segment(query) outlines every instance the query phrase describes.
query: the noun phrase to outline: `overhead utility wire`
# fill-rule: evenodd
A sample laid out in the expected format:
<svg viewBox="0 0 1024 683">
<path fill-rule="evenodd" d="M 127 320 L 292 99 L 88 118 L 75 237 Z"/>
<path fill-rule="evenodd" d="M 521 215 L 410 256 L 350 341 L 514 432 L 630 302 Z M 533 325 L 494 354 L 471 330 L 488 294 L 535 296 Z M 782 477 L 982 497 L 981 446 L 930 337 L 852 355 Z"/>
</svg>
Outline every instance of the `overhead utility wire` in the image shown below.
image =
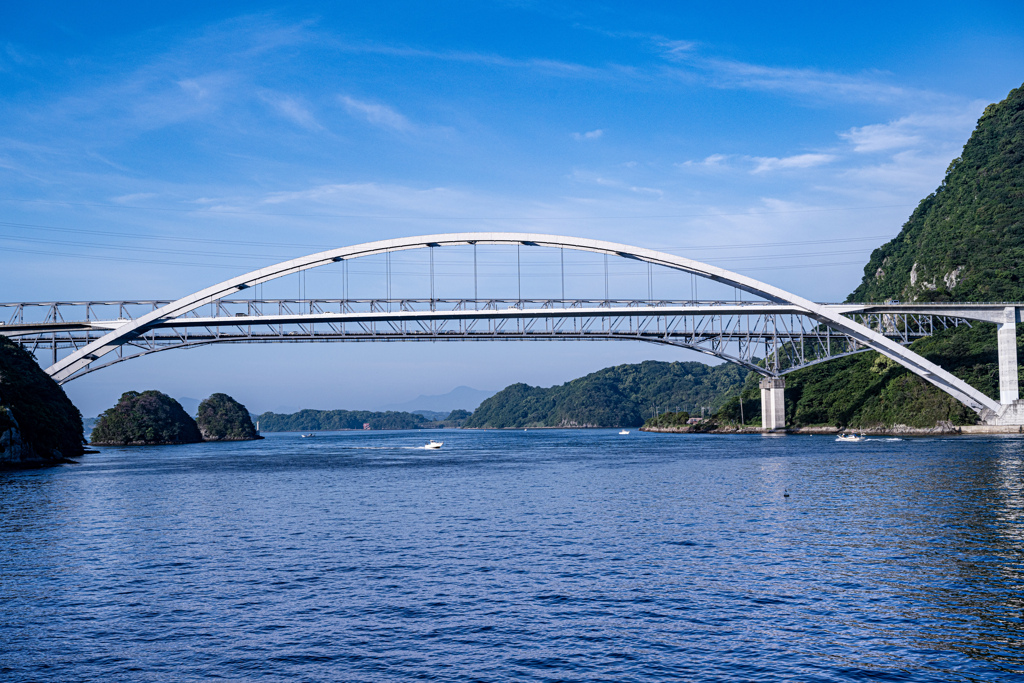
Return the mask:
<svg viewBox="0 0 1024 683">
<path fill-rule="evenodd" d="M 75 233 L 148 240 L 159 240 L 224 244 L 236 246 L 258 246 L 315 249 L 328 249 L 343 245 L 282 243 L 185 237 L 161 235 L 143 235 L 132 233 L 78 229 L 34 224 L 18 223 L 0 221 L 0 226 L 69 233 Z M 781 242 L 749 243 L 738 245 L 714 245 L 702 246 L 696 245 L 684 247 L 663 246 L 656 249 L 668 252 L 684 252 L 700 250 L 739 249 L 781 246 L 794 246 L 806 244 L 818 244 L 869 241 L 891 239 L 892 235 L 871 235 L 859 237 Z M 41 238 L 32 238 L 38 242 Z"/>
<path fill-rule="evenodd" d="M 562 221 L 606 219 L 628 220 L 751 216 L 864 210 L 890 208 L 904 208 L 912 205 L 908 203 L 903 204 L 806 209 L 729 213 L 630 215 L 556 216 L 455 216 L 432 215 L 421 216 L 374 214 L 327 214 L 258 212 L 227 209 L 213 209 L 201 207 L 152 207 L 106 203 L 72 202 L 53 200 L 4 198 L 0 201 L 68 206 L 84 206 L 117 209 L 187 213 L 214 216 L 223 214 L 277 217 L 350 218 L 398 220 L 517 220 Z"/>
<path fill-rule="evenodd" d="M 72 258 L 146 264 L 154 264 L 187 267 L 227 269 L 237 272 L 238 266 L 212 263 L 201 263 L 147 259 L 142 259 L 108 256 L 77 254 L 71 254 L 40 250 L 13 248 L 5 248 L 4 252 L 11 252 Z M 760 267 L 745 267 L 737 268 L 737 272 L 747 272 L 753 270 L 786 270 L 790 269 L 862 264 L 864 261 L 848 261 L 846 262 L 834 262 L 794 265 Z M 370 273 L 375 272 L 370 270 L 353 270 L 349 272 L 362 273 Z M 422 273 L 403 272 L 399 274 L 422 275 Z M 597 273 L 591 272 L 585 274 L 594 275 Z M 493 275 L 490 277 L 506 277 Z"/>
</svg>

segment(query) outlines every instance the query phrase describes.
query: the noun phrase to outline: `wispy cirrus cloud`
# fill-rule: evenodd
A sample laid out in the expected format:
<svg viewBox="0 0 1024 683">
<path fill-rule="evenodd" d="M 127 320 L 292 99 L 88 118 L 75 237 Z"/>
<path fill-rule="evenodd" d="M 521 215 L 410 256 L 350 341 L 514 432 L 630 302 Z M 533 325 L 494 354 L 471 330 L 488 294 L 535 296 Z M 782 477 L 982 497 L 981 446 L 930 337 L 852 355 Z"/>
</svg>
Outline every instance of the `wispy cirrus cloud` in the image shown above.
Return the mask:
<svg viewBox="0 0 1024 683">
<path fill-rule="evenodd" d="M 689 167 L 697 167 L 707 169 L 724 168 L 731 155 L 717 154 L 712 154 L 703 159 L 698 161 L 690 160 L 676 164 L 676 166 L 684 168 Z"/>
<path fill-rule="evenodd" d="M 264 90 L 258 93 L 259 98 L 279 115 L 308 130 L 316 131 L 324 129 L 309 109 L 300 99 L 272 91 Z"/>
<path fill-rule="evenodd" d="M 910 98 L 937 98 L 937 94 L 893 84 L 891 75 L 878 71 L 869 71 L 857 74 L 849 74 L 809 67 L 793 67 L 754 63 L 718 56 L 696 41 L 670 39 L 660 36 L 646 36 L 662 59 L 676 66 L 668 74 L 689 81 L 696 80 L 714 88 L 776 92 L 819 99 L 836 99 L 846 101 L 863 101 L 879 103 L 901 101 Z"/>
<path fill-rule="evenodd" d="M 691 160 L 676 164 L 678 168 L 691 168 L 702 171 L 731 170 L 737 170 L 754 174 L 760 174 L 783 170 L 806 169 L 831 163 L 839 159 L 837 155 L 825 153 L 806 153 L 783 157 L 771 157 L 740 155 L 713 154 L 701 160 Z"/>
<path fill-rule="evenodd" d="M 983 110 L 986 103 L 979 100 L 957 108 L 908 115 L 886 123 L 866 125 L 852 128 L 838 135 L 842 138 L 852 144 L 856 153 L 869 153 L 915 147 L 937 139 L 949 138 L 955 140 L 961 140 L 965 132 L 971 129 Z"/>
<path fill-rule="evenodd" d="M 601 129 L 596 129 L 591 131 L 580 133 L 576 132 L 572 134 L 573 139 L 579 141 L 594 140 L 602 137 L 605 131 Z"/>
<path fill-rule="evenodd" d="M 350 115 L 364 120 L 374 126 L 400 132 L 412 132 L 416 127 L 409 119 L 394 109 L 386 105 L 359 100 L 346 95 L 342 95 L 338 98 Z"/>
<path fill-rule="evenodd" d="M 778 170 L 795 169 L 805 169 L 830 163 L 836 159 L 836 155 L 817 153 L 807 153 L 785 157 L 750 157 L 756 164 L 751 173 L 764 173 Z"/>
</svg>

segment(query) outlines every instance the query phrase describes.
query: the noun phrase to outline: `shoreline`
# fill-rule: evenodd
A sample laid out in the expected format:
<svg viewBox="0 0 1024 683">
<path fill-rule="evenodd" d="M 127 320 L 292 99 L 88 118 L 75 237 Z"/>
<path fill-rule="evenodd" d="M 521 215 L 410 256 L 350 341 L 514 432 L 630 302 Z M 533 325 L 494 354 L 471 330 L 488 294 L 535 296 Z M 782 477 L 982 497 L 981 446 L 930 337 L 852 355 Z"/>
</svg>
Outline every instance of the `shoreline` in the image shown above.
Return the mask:
<svg viewBox="0 0 1024 683">
<path fill-rule="evenodd" d="M 696 434 L 807 434 L 834 435 L 854 433 L 876 436 L 957 436 L 997 434 L 1024 434 L 1024 426 L 1014 425 L 966 425 L 958 426 L 947 423 L 928 428 L 919 428 L 902 425 L 857 429 L 842 429 L 830 425 L 795 427 L 772 430 L 755 427 L 724 426 L 706 430 L 694 430 L 688 427 L 640 427 L 639 431 L 659 433 Z"/>
</svg>

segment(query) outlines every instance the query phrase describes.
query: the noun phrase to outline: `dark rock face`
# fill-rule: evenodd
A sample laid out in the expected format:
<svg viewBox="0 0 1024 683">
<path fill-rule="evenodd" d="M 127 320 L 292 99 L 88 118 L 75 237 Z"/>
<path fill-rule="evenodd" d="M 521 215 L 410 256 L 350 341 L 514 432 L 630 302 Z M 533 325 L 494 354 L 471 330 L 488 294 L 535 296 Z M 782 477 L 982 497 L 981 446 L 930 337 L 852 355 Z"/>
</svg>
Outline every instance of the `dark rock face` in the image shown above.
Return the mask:
<svg viewBox="0 0 1024 683">
<path fill-rule="evenodd" d="M 216 392 L 199 405 L 197 420 L 202 437 L 206 441 L 232 441 L 253 440 L 263 438 L 258 435 L 248 412 L 244 406 L 226 394 Z"/>
<path fill-rule="evenodd" d="M 82 420 L 80 413 L 67 397 L 62 388 L 41 369 L 31 354 L 5 337 L 0 337 L 0 468 L 13 469 L 38 466 L 62 461 L 66 458 L 79 456 L 83 453 Z"/>
<path fill-rule="evenodd" d="M 123 394 L 116 405 L 102 414 L 89 440 L 95 445 L 158 445 L 192 443 L 201 442 L 202 438 L 197 424 L 184 410 L 177 401 L 159 391 L 149 390 L 141 393 L 130 391 Z"/>
</svg>

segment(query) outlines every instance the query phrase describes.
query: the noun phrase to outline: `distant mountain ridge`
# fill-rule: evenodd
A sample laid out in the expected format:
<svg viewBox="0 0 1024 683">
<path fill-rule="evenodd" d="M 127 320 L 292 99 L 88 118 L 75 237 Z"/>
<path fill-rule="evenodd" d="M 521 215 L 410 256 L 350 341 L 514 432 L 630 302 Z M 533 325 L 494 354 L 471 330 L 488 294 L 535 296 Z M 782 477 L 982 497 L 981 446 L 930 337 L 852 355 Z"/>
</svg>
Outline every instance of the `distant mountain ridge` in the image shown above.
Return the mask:
<svg viewBox="0 0 1024 683">
<path fill-rule="evenodd" d="M 431 413 L 449 413 L 453 410 L 460 409 L 473 411 L 486 399 L 494 395 L 496 391 L 479 390 L 466 386 L 460 386 L 444 394 L 436 395 L 422 395 L 412 400 L 396 404 L 388 405 L 385 409 L 390 411 L 409 412 L 429 411 Z"/>
</svg>

